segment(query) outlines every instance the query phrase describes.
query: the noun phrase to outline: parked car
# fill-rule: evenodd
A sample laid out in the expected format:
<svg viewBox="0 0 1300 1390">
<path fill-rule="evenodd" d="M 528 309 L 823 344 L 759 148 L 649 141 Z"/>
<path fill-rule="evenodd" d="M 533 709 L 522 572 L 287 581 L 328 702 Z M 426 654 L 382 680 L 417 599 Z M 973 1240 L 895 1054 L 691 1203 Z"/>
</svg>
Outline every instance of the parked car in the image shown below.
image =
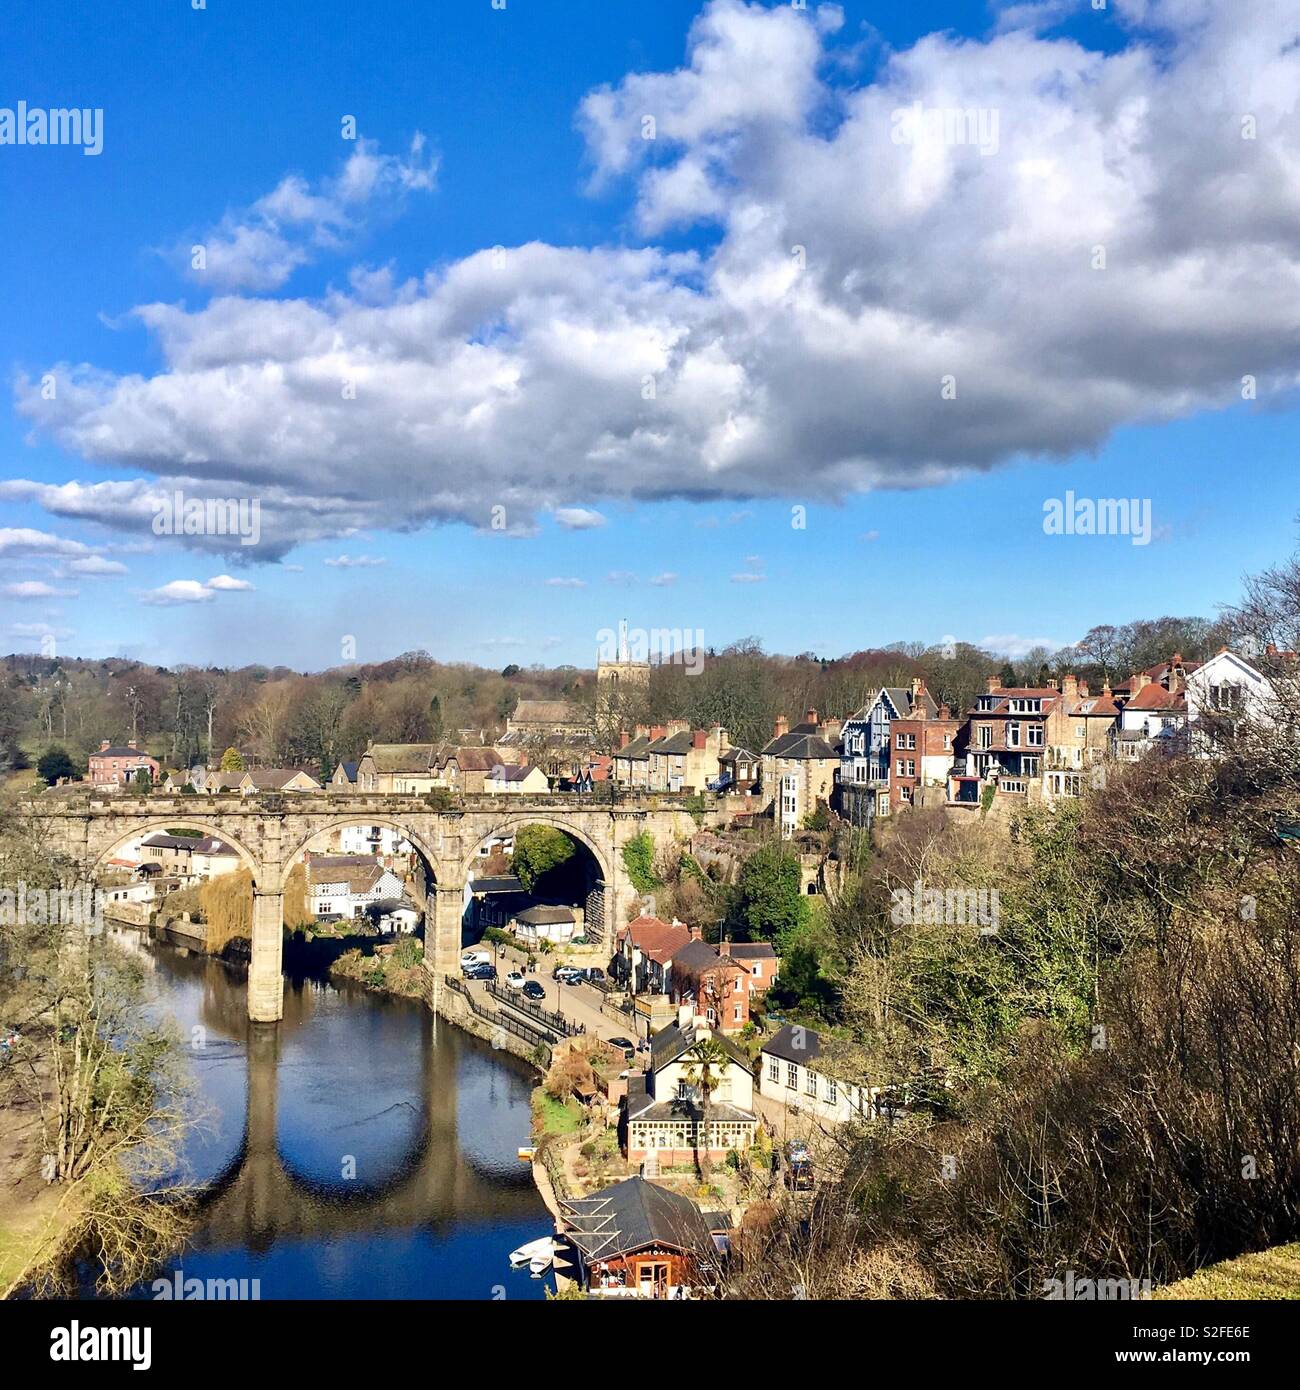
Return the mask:
<svg viewBox="0 0 1300 1390">
<path fill-rule="evenodd" d="M 478 964 L 468 968 L 464 973 L 466 979 L 473 981 L 489 981 L 497 979 L 497 970 L 491 965 Z"/>
<path fill-rule="evenodd" d="M 785 1182 L 787 1186 L 796 1191 L 811 1190 L 814 1186 L 814 1176 L 811 1156 L 805 1144 L 798 1140 L 790 1140 L 786 1146 Z"/>
<path fill-rule="evenodd" d="M 631 1040 L 624 1037 L 617 1037 L 608 1040 L 608 1044 L 612 1047 L 622 1049 L 626 1060 L 631 1061 L 634 1059 L 636 1051 L 636 1044 Z"/>
<path fill-rule="evenodd" d="M 538 982 L 533 980 L 526 980 L 522 987 L 522 992 L 526 998 L 536 1001 L 541 1001 L 545 999 L 546 995 L 544 987 Z"/>
<path fill-rule="evenodd" d="M 523 973 L 517 970 L 513 970 L 506 975 L 505 979 L 505 983 L 508 987 L 516 989 L 522 989 L 527 982 Z"/>
<path fill-rule="evenodd" d="M 489 952 L 482 950 L 472 950 L 462 953 L 460 960 L 462 970 L 473 965 L 490 965 L 493 959 Z"/>
<path fill-rule="evenodd" d="M 552 978 L 560 983 L 570 985 L 578 983 L 585 978 L 583 971 L 575 967 L 566 965 L 561 965 L 556 967 L 552 973 Z"/>
<path fill-rule="evenodd" d="M 606 979 L 605 971 L 598 967 L 589 967 L 579 972 L 581 978 L 592 983 L 602 982 Z"/>
</svg>

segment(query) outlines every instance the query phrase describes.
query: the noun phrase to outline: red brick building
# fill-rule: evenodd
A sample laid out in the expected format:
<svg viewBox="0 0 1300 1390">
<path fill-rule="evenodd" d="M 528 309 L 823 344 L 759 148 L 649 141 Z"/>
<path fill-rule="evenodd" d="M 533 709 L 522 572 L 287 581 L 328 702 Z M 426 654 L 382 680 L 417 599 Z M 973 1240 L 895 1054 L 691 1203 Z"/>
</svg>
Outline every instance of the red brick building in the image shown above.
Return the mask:
<svg viewBox="0 0 1300 1390">
<path fill-rule="evenodd" d="M 918 789 L 926 785 L 946 786 L 949 772 L 959 751 L 964 751 L 966 719 L 953 717 L 947 705 L 939 706 L 935 717 L 930 716 L 930 702 L 917 697 L 926 693 L 923 682 L 916 681 L 911 717 L 892 719 L 889 725 L 889 802 L 891 814 L 913 803 Z"/>
<path fill-rule="evenodd" d="M 151 781 L 156 781 L 161 769 L 157 761 L 139 748 L 135 740 L 129 740 L 125 746 L 113 746 L 109 740 L 103 740 L 99 750 L 88 757 L 88 780 L 96 786 L 124 786 L 130 783 L 141 768 L 148 770 Z"/>
</svg>

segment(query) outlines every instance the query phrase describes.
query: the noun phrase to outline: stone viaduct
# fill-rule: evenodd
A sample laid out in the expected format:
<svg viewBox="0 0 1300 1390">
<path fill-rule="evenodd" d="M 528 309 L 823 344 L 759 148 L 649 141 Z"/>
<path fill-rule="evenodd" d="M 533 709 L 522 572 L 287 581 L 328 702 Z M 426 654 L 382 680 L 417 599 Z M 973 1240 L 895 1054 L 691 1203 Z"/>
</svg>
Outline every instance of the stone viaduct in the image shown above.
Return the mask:
<svg viewBox="0 0 1300 1390">
<path fill-rule="evenodd" d="M 425 937 L 425 964 L 432 973 L 434 1005 L 440 1012 L 458 1012 L 453 992 L 440 989 L 443 976 L 455 972 L 461 947 L 466 884 L 480 844 L 533 823 L 557 827 L 590 851 L 604 886 L 606 923 L 622 924 L 635 898 L 621 851 L 630 838 L 648 831 L 658 844 L 688 838 L 700 825 L 678 795 L 644 794 L 611 804 L 573 795 L 460 796 L 449 811 L 418 795 L 321 792 L 274 795 L 63 795 L 53 792 L 28 800 L 25 807 L 40 827 L 47 850 L 74 863 L 81 878 L 93 880 L 117 850 L 132 839 L 172 827 L 191 827 L 216 836 L 234 848 L 252 874 L 254 894 L 247 1012 L 253 1021 L 274 1022 L 282 1016 L 283 895 L 289 872 L 312 842 L 328 831 L 356 824 L 390 826 L 406 838 L 423 859 L 431 879 Z M 730 808 L 723 798 L 707 798 L 703 822 L 715 826 L 729 819 Z"/>
</svg>

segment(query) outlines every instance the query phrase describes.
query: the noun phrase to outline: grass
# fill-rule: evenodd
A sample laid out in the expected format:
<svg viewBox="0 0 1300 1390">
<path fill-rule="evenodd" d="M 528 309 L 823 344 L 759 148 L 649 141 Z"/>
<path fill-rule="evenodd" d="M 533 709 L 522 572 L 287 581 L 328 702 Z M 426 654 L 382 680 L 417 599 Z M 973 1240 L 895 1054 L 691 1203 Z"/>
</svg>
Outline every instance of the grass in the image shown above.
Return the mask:
<svg viewBox="0 0 1300 1390">
<path fill-rule="evenodd" d="M 539 1138 L 551 1135 L 561 1135 L 574 1133 L 581 1128 L 584 1119 L 582 1109 L 575 1101 L 560 1102 L 548 1096 L 540 1088 L 533 1092 L 532 1106 L 534 1117 L 534 1126 Z"/>
<path fill-rule="evenodd" d="M 1300 1300 L 1300 1243 L 1292 1243 L 1206 1267 L 1193 1276 L 1156 1289 L 1151 1296 L 1156 1300 Z"/>
</svg>

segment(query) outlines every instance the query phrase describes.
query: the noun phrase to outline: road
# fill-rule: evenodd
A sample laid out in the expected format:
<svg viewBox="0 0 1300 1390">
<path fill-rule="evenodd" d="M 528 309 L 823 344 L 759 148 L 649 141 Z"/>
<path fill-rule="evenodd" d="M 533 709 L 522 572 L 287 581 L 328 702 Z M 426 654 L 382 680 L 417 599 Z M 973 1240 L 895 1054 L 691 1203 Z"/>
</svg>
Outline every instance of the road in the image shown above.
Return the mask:
<svg viewBox="0 0 1300 1390">
<path fill-rule="evenodd" d="M 546 957 L 538 957 L 538 967 L 531 973 L 524 970 L 527 954 L 514 948 L 484 943 L 476 949 L 492 950 L 499 983 L 504 987 L 506 974 L 515 969 L 523 970 L 527 979 L 535 981 L 546 991 L 546 999 L 530 1001 L 550 1011 L 558 1012 L 571 1022 L 584 1026 L 587 1034 L 605 1039 L 626 1038 L 641 1041 L 646 1035 L 643 1021 L 634 1035 L 632 1018 L 607 1006 L 608 1012 L 602 1011 L 603 994 L 590 985 L 560 985 L 550 977 L 555 961 Z M 483 982 L 466 982 L 489 1006 L 497 1007 L 506 1001 L 488 996 Z M 522 1012 L 519 1016 L 528 1021 L 528 1015 Z"/>
</svg>

